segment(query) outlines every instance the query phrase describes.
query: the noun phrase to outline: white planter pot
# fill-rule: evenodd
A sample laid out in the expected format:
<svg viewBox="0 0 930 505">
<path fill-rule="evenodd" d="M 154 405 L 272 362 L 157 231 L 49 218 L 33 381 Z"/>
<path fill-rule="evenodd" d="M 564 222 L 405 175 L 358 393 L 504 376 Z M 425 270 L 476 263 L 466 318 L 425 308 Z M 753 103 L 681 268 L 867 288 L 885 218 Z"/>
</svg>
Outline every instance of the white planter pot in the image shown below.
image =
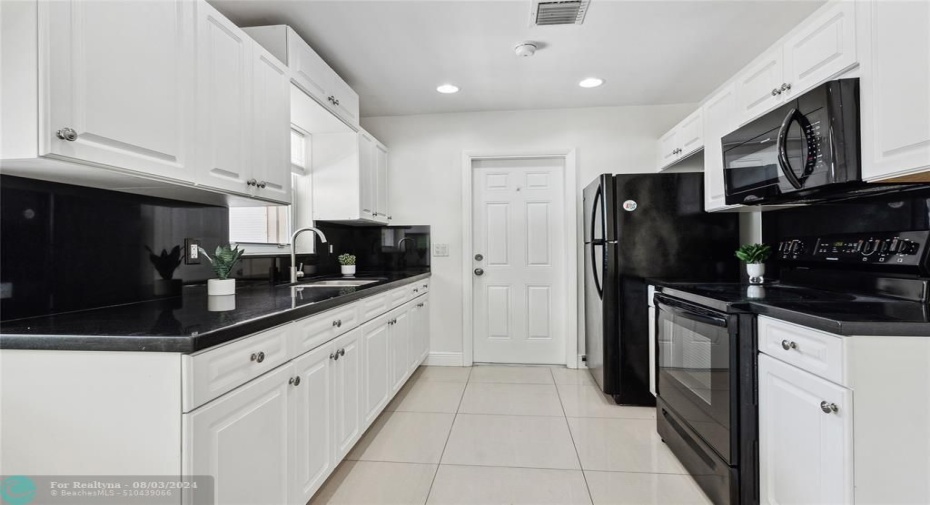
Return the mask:
<svg viewBox="0 0 930 505">
<path fill-rule="evenodd" d="M 345 276 L 349 277 L 353 277 L 356 271 L 356 265 L 342 265 L 341 268 L 341 273 Z"/>
<path fill-rule="evenodd" d="M 765 265 L 761 263 L 757 263 L 753 264 L 746 264 L 747 273 L 749 277 L 750 284 L 763 284 L 764 280 L 765 269 Z"/>
<path fill-rule="evenodd" d="M 215 295 L 219 296 L 228 295 L 235 295 L 235 279 L 209 279 L 207 283 L 208 295 Z"/>
</svg>

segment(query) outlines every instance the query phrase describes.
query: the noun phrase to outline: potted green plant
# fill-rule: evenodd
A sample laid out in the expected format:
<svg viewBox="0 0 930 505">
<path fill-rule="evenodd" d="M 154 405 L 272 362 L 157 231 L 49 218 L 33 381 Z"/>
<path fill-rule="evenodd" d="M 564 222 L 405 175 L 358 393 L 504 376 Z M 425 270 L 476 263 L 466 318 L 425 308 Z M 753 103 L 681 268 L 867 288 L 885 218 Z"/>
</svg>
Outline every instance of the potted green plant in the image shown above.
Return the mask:
<svg viewBox="0 0 930 505">
<path fill-rule="evenodd" d="M 354 277 L 356 270 L 356 256 L 351 254 L 343 254 L 338 256 L 338 260 L 341 266 L 341 272 L 344 276 L 349 277 Z"/>
<path fill-rule="evenodd" d="M 199 247 L 200 252 L 210 261 L 217 278 L 208 280 L 208 295 L 235 295 L 235 279 L 228 278 L 233 268 L 240 259 L 244 252 L 239 246 L 221 245 L 216 248 L 213 257 L 210 257 L 204 249 Z"/>
<path fill-rule="evenodd" d="M 145 246 L 149 253 L 149 257 L 150 261 L 161 278 L 154 281 L 154 295 L 157 297 L 176 296 L 181 294 L 182 286 L 182 280 L 178 279 L 173 279 L 173 275 L 176 269 L 180 266 L 182 259 L 181 246 L 176 246 L 169 252 L 164 248 L 160 254 L 156 254 L 150 247 Z"/>
<path fill-rule="evenodd" d="M 771 253 L 771 246 L 760 243 L 754 244 L 743 244 L 735 253 L 736 257 L 740 260 L 746 263 L 746 266 L 750 284 L 763 284 L 764 280 L 765 268 L 764 262 L 768 259 Z"/>
</svg>

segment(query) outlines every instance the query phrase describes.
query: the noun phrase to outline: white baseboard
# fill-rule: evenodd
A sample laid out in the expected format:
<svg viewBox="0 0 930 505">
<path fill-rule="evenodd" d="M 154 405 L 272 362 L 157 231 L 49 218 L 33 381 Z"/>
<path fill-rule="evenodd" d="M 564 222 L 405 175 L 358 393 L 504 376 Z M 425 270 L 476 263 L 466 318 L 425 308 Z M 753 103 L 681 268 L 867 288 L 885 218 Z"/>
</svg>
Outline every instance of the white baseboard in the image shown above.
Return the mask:
<svg viewBox="0 0 930 505">
<path fill-rule="evenodd" d="M 463 366 L 463 353 L 459 352 L 430 352 L 424 364 L 428 366 L 454 366 L 458 367 Z"/>
</svg>

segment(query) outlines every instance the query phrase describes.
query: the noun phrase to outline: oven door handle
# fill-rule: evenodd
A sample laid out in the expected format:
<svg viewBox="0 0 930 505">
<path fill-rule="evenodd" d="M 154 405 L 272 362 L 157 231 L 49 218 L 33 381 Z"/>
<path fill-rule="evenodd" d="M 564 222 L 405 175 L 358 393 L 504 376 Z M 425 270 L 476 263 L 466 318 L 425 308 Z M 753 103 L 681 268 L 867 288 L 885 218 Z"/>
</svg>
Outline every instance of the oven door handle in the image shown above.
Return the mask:
<svg viewBox="0 0 930 505">
<path fill-rule="evenodd" d="M 697 322 L 725 328 L 729 325 L 725 317 L 716 316 L 697 311 L 691 306 L 686 304 L 680 303 L 659 294 L 655 294 L 655 299 L 658 310 L 666 310 L 680 317 Z"/>
</svg>

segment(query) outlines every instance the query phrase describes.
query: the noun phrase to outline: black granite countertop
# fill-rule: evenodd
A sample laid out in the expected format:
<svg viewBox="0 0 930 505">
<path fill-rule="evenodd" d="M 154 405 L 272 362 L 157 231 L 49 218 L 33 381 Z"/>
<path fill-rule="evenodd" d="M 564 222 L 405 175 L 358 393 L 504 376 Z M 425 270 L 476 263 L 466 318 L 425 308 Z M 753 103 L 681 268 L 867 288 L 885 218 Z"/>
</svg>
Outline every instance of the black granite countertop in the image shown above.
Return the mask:
<svg viewBox="0 0 930 505">
<path fill-rule="evenodd" d="M 719 310 L 751 312 L 839 335 L 906 336 L 930 336 L 930 307 L 924 303 L 894 298 L 823 290 L 806 287 L 773 283 L 760 286 L 732 283 L 683 283 L 652 281 L 660 292 Z"/>
<path fill-rule="evenodd" d="M 218 297 L 208 297 L 205 285 L 184 286 L 183 296 L 69 313 L 0 322 L 0 348 L 7 349 L 120 351 L 146 351 L 191 353 L 340 306 L 362 298 L 398 287 L 431 276 L 428 270 L 420 270 L 358 275 L 358 279 L 379 278 L 378 282 L 360 287 L 318 287 L 295 290 L 290 284 L 272 285 L 265 283 L 238 283 L 233 307 L 228 307 L 233 300 L 222 300 L 228 310 L 210 310 L 208 302 L 215 304 Z"/>
</svg>

